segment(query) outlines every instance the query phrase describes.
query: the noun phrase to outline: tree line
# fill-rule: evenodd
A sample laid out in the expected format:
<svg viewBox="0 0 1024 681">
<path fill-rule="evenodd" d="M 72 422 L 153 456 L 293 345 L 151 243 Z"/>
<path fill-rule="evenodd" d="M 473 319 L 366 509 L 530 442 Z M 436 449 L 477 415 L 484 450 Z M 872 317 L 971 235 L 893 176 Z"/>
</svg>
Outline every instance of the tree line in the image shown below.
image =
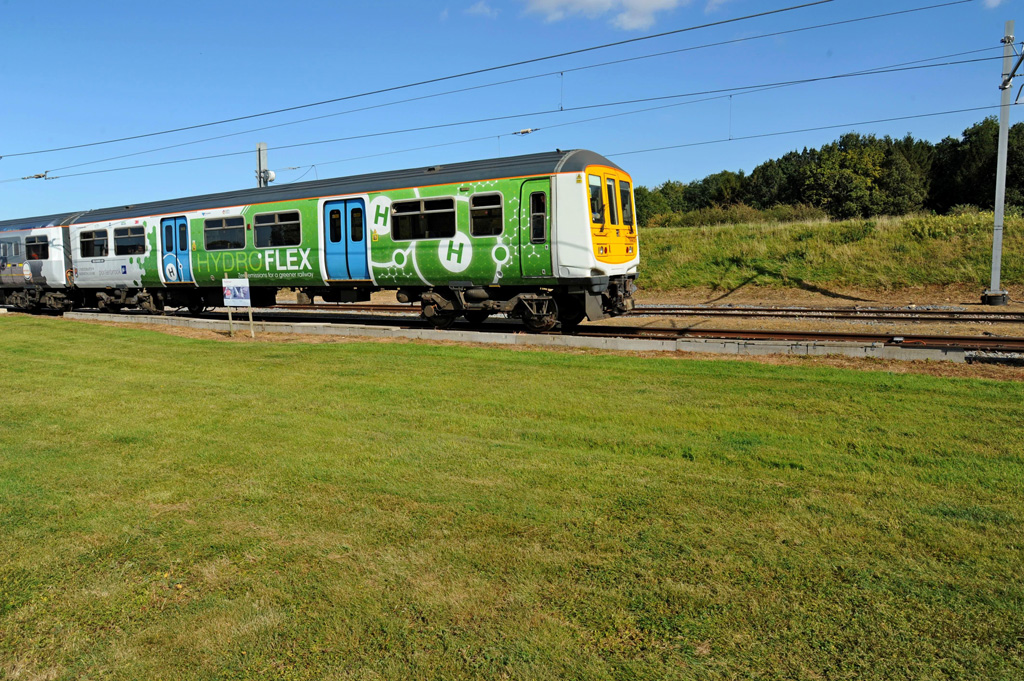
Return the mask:
<svg viewBox="0 0 1024 681">
<path fill-rule="evenodd" d="M 648 225 L 653 217 L 735 207 L 777 212 L 780 207 L 800 207 L 836 219 L 896 215 L 927 211 L 946 214 L 956 207 L 968 205 L 991 210 L 994 202 L 998 132 L 999 124 L 995 118 L 988 118 L 966 129 L 960 138 L 948 137 L 936 144 L 908 135 L 902 138 L 882 137 L 849 133 L 818 149 L 805 148 L 761 164 L 750 173 L 723 171 L 689 183 L 669 181 L 653 189 L 636 186 L 636 205 L 639 224 Z M 1024 207 L 1024 122 L 1010 128 L 1007 185 L 1007 204 Z"/>
</svg>

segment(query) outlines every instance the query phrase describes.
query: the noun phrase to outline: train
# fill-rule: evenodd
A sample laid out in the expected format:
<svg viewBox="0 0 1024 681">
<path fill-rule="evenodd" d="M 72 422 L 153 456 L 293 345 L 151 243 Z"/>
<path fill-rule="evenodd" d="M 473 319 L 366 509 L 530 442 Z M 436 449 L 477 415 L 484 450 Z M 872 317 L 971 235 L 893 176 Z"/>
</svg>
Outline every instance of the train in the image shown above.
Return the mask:
<svg viewBox="0 0 1024 681">
<path fill-rule="evenodd" d="M 281 289 L 294 289 L 303 302 L 361 302 L 377 291 L 394 290 L 399 302 L 421 305 L 421 314 L 437 328 L 447 328 L 460 317 L 475 325 L 498 313 L 520 320 L 529 331 L 541 332 L 626 313 L 633 309 L 639 254 L 633 182 L 624 170 L 596 152 L 578 149 L 464 162 L 295 183 L 100 209 L 0 221 L 0 303 L 26 311 L 65 311 L 80 307 L 114 312 L 129 308 L 157 314 L 186 308 L 193 315 L 223 304 L 223 278 L 248 278 L 253 306 L 273 306 Z"/>
</svg>

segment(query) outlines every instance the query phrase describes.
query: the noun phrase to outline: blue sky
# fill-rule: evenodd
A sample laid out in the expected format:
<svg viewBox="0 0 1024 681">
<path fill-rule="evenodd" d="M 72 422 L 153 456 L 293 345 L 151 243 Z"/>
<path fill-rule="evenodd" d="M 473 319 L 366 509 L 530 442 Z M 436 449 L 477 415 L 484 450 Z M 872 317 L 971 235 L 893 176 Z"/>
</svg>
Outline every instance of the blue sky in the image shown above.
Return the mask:
<svg viewBox="0 0 1024 681">
<path fill-rule="evenodd" d="M 48 171 L 61 179 L 0 182 L 0 219 L 113 206 L 254 186 L 255 144 L 266 141 L 278 183 L 582 146 L 607 155 L 670 145 L 998 104 L 999 61 L 994 61 L 793 86 L 587 122 L 581 120 L 672 103 L 657 102 L 575 111 L 558 110 L 612 102 L 831 75 L 989 48 L 958 59 L 997 57 L 1004 24 L 1021 5 L 1007 0 L 981 0 L 923 12 L 574 71 L 577 67 L 934 4 L 942 1 L 847 0 L 415 88 L 207 128 L 63 152 L 25 156 L 11 154 L 148 133 L 335 98 L 799 4 L 796 0 L 505 0 L 337 2 L 28 2 L 1 0 L 0 21 L 0 181 Z M 976 112 L 611 157 L 649 187 L 670 179 L 689 181 L 723 169 L 749 171 L 768 158 L 830 141 L 846 130 L 937 139 L 958 133 L 990 112 Z M 521 118 L 285 149 L 275 147 L 425 126 L 528 113 Z M 75 177 L 69 174 L 234 152 L 238 156 Z M 350 113 L 345 111 L 533 75 L 533 79 Z M 145 154 L 152 149 L 227 134 L 231 137 Z M 251 129 L 329 114 L 341 115 L 259 131 Z M 132 157 L 67 168 L 127 153 Z M 527 127 L 539 130 L 523 137 L 510 134 Z"/>
</svg>

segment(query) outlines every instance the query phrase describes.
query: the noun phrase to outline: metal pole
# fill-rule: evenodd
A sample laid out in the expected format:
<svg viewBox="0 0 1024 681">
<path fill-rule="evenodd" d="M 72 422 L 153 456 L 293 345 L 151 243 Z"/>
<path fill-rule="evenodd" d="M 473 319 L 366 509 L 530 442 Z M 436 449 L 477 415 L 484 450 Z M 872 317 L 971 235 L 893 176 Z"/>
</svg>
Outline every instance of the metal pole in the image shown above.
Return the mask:
<svg viewBox="0 0 1024 681">
<path fill-rule="evenodd" d="M 1009 117 L 1012 100 L 1012 82 L 1014 74 L 1014 35 L 1015 21 L 1006 21 L 1005 35 L 1002 41 L 1004 45 L 1003 80 L 1000 87 L 1002 91 L 1000 114 L 1000 128 L 998 142 L 998 151 L 993 242 L 990 287 L 982 296 L 982 303 L 989 305 L 998 306 L 1007 304 L 1009 299 L 1008 291 L 1001 289 L 1001 262 L 1005 207 L 1005 193 L 1007 166 Z"/>
<path fill-rule="evenodd" d="M 258 155 L 258 167 L 257 171 L 258 187 L 262 188 L 267 186 L 267 143 L 258 143 L 257 147 Z"/>
</svg>

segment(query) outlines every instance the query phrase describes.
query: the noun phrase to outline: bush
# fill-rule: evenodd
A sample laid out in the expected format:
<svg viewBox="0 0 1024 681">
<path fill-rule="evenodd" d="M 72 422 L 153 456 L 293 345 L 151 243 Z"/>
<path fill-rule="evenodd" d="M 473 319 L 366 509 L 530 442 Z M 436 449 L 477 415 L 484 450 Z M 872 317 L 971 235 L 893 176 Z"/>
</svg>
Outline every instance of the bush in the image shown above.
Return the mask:
<svg viewBox="0 0 1024 681">
<path fill-rule="evenodd" d="M 741 224 L 827 221 L 828 217 L 824 210 L 806 204 L 794 205 L 777 205 L 771 208 L 759 210 L 744 204 L 735 204 L 723 207 L 717 205 L 706 208 L 676 213 L 664 213 L 652 216 L 645 225 L 649 227 L 693 227 L 723 224 Z"/>
</svg>

